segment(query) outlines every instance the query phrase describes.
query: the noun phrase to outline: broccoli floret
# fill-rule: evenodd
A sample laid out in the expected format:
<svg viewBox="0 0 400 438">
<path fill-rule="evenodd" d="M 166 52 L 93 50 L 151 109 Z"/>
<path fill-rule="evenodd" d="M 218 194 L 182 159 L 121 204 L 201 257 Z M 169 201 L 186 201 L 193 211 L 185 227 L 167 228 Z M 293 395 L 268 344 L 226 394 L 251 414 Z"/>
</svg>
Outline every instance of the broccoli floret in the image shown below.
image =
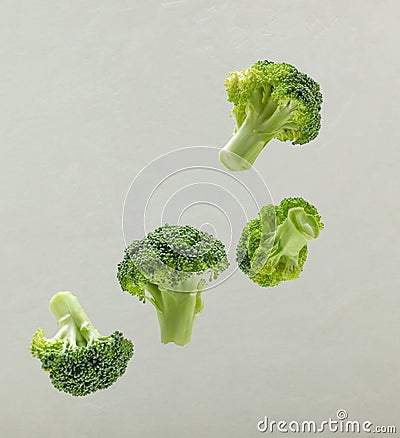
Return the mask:
<svg viewBox="0 0 400 438">
<path fill-rule="evenodd" d="M 50 310 L 57 319 L 59 330 L 53 338 L 46 338 L 42 329 L 38 329 L 33 337 L 30 348 L 31 354 L 42 362 L 42 369 L 48 372 L 51 382 L 56 389 L 77 396 L 85 396 L 95 391 L 107 388 L 113 384 L 118 378 L 124 374 L 128 363 L 133 354 L 133 345 L 131 341 L 125 338 L 121 332 L 116 331 L 109 336 L 101 336 L 92 324 L 83 309 L 76 296 L 68 292 L 57 292 L 50 301 Z"/>
<path fill-rule="evenodd" d="M 320 113 L 322 101 L 322 96 L 319 85 L 307 75 L 298 71 L 294 66 L 284 63 L 274 63 L 270 61 L 260 61 L 245 70 L 231 72 L 225 82 L 228 99 L 234 106 L 231 114 L 236 122 L 233 136 L 220 152 L 220 160 L 228 169 L 236 171 L 249 169 L 268 142 L 274 138 L 283 141 L 290 140 L 293 145 L 308 143 L 317 136 L 320 128 Z"/>
<path fill-rule="evenodd" d="M 188 225 L 163 225 L 147 235 L 144 239 L 135 241 L 125 249 L 124 259 L 119 263 L 117 277 L 123 290 L 137 296 L 141 302 L 149 301 L 156 309 L 160 326 L 161 342 L 166 343 L 173 342 L 178 345 L 182 346 L 190 342 L 194 319 L 203 310 L 202 292 L 210 281 L 217 278 L 218 274 L 228 268 L 229 264 L 224 246 L 220 241 L 209 234 Z"/>
<path fill-rule="evenodd" d="M 251 220 L 244 228 L 236 250 L 236 258 L 240 269 L 253 281 L 263 287 L 271 287 L 279 284 L 284 281 L 298 278 L 302 270 L 307 257 L 308 251 L 307 243 L 317 238 L 324 226 L 317 209 L 302 198 L 287 198 L 282 200 L 279 206 L 267 205 L 262 208 L 259 213 L 259 218 Z"/>
</svg>

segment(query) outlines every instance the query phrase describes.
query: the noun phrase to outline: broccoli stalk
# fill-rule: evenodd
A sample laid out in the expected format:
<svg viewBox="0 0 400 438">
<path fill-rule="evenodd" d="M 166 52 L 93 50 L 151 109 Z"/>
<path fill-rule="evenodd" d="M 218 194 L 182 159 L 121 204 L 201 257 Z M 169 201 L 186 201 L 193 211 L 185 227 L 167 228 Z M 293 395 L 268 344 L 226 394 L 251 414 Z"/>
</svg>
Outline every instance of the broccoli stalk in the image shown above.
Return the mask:
<svg viewBox="0 0 400 438">
<path fill-rule="evenodd" d="M 49 306 L 51 311 L 56 318 L 59 329 L 55 336 L 51 338 L 46 338 L 42 329 L 38 329 L 34 335 L 30 347 L 31 354 L 42 362 L 42 369 L 48 372 L 51 382 L 56 389 L 69 393 L 74 396 L 85 396 L 95 391 L 107 388 L 125 373 L 127 365 L 133 354 L 133 345 L 131 341 L 125 338 L 120 332 L 116 331 L 109 336 L 101 336 L 90 320 L 76 297 L 69 292 L 59 292 L 52 297 Z"/>
<path fill-rule="evenodd" d="M 150 300 L 156 308 L 160 328 L 161 342 L 165 344 L 172 342 L 178 345 L 183 346 L 190 342 L 195 317 L 200 313 L 203 308 L 203 302 L 201 298 L 201 291 L 193 292 L 183 292 L 170 290 L 150 283 L 146 285 L 146 289 L 152 297 Z"/>
<path fill-rule="evenodd" d="M 55 317 L 60 328 L 58 332 L 53 338 L 53 340 L 59 339 L 64 341 L 64 345 L 70 345 L 71 347 L 82 346 L 86 346 L 91 344 L 96 340 L 102 337 L 90 321 L 89 318 L 83 309 L 76 296 L 75 296 L 69 292 L 59 292 L 51 298 L 49 305 L 50 310 Z"/>
<path fill-rule="evenodd" d="M 268 256 L 268 264 L 275 269 L 280 263 L 284 263 L 287 276 L 290 277 L 292 272 L 295 273 L 300 269 L 299 262 L 299 255 L 301 250 L 308 242 L 317 238 L 319 234 L 319 228 L 318 223 L 314 216 L 305 212 L 303 208 L 299 207 L 294 207 L 288 211 L 287 217 L 278 229 L 275 235 L 275 241 L 271 252 Z"/>
<path fill-rule="evenodd" d="M 247 105 L 246 112 L 246 117 L 244 121 L 225 146 L 220 152 L 220 159 L 223 164 L 231 170 L 249 170 L 260 153 L 271 139 L 272 140 L 280 131 L 296 127 L 291 118 L 295 108 L 290 103 L 279 108 L 271 98 L 271 87 L 267 86 L 262 89 L 255 90 Z"/>
<path fill-rule="evenodd" d="M 228 168 L 234 171 L 250 169 L 260 153 L 270 140 L 275 138 L 281 141 L 289 140 L 294 144 L 304 144 L 315 138 L 318 134 L 320 126 L 320 111 L 322 99 L 318 84 L 312 79 L 289 64 L 278 64 L 268 61 L 261 61 L 240 72 L 231 72 L 225 83 L 229 100 L 234 104 L 232 115 L 236 121 L 234 134 L 225 146 L 220 152 L 220 161 Z"/>
</svg>

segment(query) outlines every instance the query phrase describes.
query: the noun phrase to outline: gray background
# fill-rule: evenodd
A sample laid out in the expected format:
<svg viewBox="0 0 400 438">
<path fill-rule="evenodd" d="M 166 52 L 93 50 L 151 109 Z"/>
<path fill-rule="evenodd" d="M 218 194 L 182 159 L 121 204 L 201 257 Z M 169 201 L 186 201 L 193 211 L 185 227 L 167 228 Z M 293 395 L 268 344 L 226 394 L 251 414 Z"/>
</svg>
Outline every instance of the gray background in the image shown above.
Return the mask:
<svg viewBox="0 0 400 438">
<path fill-rule="evenodd" d="M 256 437 L 256 423 L 266 415 L 275 420 L 321 420 L 335 416 L 337 409 L 347 409 L 350 419 L 369 420 L 377 424 L 399 424 L 399 262 L 398 239 L 399 205 L 398 147 L 399 57 L 397 48 L 399 7 L 398 1 L 163 1 L 10 1 L 0 3 L 1 211 L 2 338 L 0 432 L 3 437 L 193 437 Z M 125 193 L 134 175 L 153 158 L 178 147 L 206 144 L 218 147 L 228 140 L 233 126 L 223 84 L 227 71 L 243 68 L 262 58 L 290 62 L 320 82 L 324 95 L 323 124 L 319 137 L 306 147 L 294 149 L 291 145 L 273 141 L 257 160 L 257 168 L 265 177 L 275 200 L 298 193 L 317 204 L 327 228 L 310 250 L 310 258 L 301 279 L 265 291 L 237 272 L 215 292 L 204 295 L 205 310 L 195 323 L 192 343 L 184 348 L 160 345 L 155 310 L 122 293 L 115 279 L 115 267 L 122 254 L 121 214 Z M 65 288 L 76 293 L 101 331 L 107 333 L 118 328 L 135 341 L 136 353 L 125 376 L 110 389 L 79 400 L 54 390 L 38 361 L 29 356 L 28 345 L 32 334 L 39 325 L 50 335 L 56 327 L 46 305 L 52 294 Z"/>
</svg>

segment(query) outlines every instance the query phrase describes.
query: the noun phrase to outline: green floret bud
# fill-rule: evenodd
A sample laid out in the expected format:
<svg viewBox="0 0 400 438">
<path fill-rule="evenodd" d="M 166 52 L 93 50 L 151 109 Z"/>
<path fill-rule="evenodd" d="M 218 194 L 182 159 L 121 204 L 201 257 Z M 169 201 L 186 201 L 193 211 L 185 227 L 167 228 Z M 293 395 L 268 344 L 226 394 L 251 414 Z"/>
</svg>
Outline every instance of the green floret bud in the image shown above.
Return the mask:
<svg viewBox="0 0 400 438">
<path fill-rule="evenodd" d="M 125 338 L 121 332 L 116 331 L 109 336 L 101 336 L 89 319 L 76 297 L 69 292 L 59 292 L 50 300 L 50 309 L 56 318 L 60 329 L 54 337 L 46 338 L 43 329 L 38 329 L 33 337 L 30 348 L 31 354 L 42 362 L 42 369 L 48 372 L 52 384 L 57 389 L 75 396 L 85 396 L 93 392 L 107 388 L 125 373 L 129 361 L 133 354 L 133 345 L 131 341 Z"/>
<path fill-rule="evenodd" d="M 190 342 L 194 320 L 203 308 L 201 294 L 210 282 L 229 266 L 224 246 L 220 241 L 209 234 L 188 225 L 163 225 L 147 235 L 144 239 L 135 241 L 126 248 L 124 258 L 118 266 L 117 277 L 123 290 L 135 295 L 143 302 L 148 301 L 152 303 L 158 314 L 162 344 L 172 342 L 182 346 Z"/>
<path fill-rule="evenodd" d="M 231 72 L 225 82 L 228 100 L 233 103 L 232 116 L 236 122 L 233 136 L 220 153 L 221 162 L 231 170 L 245 170 L 250 168 L 262 150 L 270 140 L 274 138 L 283 141 L 291 141 L 293 145 L 307 143 L 314 139 L 318 134 L 320 127 L 322 96 L 319 85 L 311 78 L 305 74 L 298 71 L 294 66 L 284 63 L 277 64 L 270 61 L 260 61 L 252 66 L 241 71 Z"/>
<path fill-rule="evenodd" d="M 307 244 L 318 237 L 320 230 L 324 227 L 317 209 L 302 198 L 285 198 L 279 206 L 267 205 L 260 210 L 258 219 L 251 220 L 244 228 L 237 247 L 237 260 L 239 268 L 253 281 L 263 287 L 271 287 L 279 284 L 284 281 L 298 278 L 303 269 L 304 264 L 307 258 L 308 250 Z"/>
</svg>

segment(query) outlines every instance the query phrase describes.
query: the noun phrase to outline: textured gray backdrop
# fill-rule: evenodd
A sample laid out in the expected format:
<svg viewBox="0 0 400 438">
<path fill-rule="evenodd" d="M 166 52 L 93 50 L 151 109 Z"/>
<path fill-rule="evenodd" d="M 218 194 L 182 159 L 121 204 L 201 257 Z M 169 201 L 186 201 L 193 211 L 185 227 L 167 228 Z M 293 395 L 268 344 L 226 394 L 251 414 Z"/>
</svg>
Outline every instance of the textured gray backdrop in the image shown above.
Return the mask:
<svg viewBox="0 0 400 438">
<path fill-rule="evenodd" d="M 400 320 L 398 228 L 399 218 L 399 149 L 397 132 L 400 94 L 398 32 L 399 1 L 187 1 L 2 1 L 0 14 L 1 222 L 2 334 L 0 436 L 13 438 L 56 437 L 236 437 L 258 437 L 257 422 L 267 414 L 271 419 L 297 420 L 334 418 L 338 409 L 347 409 L 349 418 L 399 426 L 399 341 Z M 183 349 L 160 345 L 155 310 L 122 293 L 115 279 L 115 267 L 122 254 L 121 213 L 126 190 L 137 172 L 155 157 L 178 147 L 205 144 L 218 147 L 226 142 L 233 127 L 223 84 L 227 71 L 245 67 L 261 58 L 290 62 L 319 81 L 324 94 L 323 125 L 319 137 L 307 147 L 299 148 L 273 141 L 257 160 L 257 169 L 264 175 L 274 199 L 299 194 L 313 201 L 320 209 L 327 228 L 310 250 L 310 258 L 301 279 L 270 290 L 260 289 L 237 272 L 216 291 L 207 293 L 204 312 L 195 323 L 192 343 Z M 28 345 L 32 334 L 39 325 L 50 335 L 56 328 L 47 306 L 52 293 L 68 288 L 79 296 L 96 325 L 105 333 L 120 329 L 135 341 L 136 353 L 125 376 L 110 389 L 80 400 L 53 390 L 38 361 L 29 356 Z"/>
</svg>

